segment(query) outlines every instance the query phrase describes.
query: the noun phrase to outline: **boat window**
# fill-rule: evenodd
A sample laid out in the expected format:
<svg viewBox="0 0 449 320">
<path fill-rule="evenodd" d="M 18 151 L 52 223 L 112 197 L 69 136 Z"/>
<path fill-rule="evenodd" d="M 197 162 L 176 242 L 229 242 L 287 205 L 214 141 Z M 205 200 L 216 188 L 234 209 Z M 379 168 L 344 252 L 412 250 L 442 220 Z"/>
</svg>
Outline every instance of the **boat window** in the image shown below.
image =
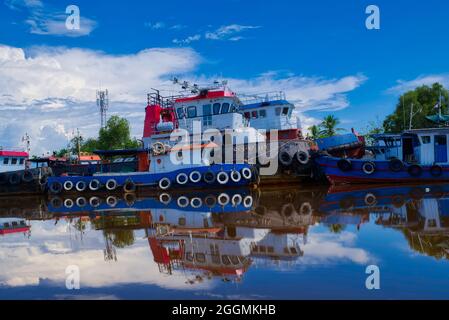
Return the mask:
<svg viewBox="0 0 449 320">
<path fill-rule="evenodd" d="M 10 226 L 9 223 L 4 223 L 4 227 L 7 228 Z"/>
<path fill-rule="evenodd" d="M 186 224 L 186 219 L 185 217 L 181 217 L 180 219 L 179 217 L 178 224 L 180 226 L 185 226 Z"/>
<path fill-rule="evenodd" d="M 186 260 L 192 262 L 193 260 L 193 256 L 191 252 L 186 252 Z"/>
<path fill-rule="evenodd" d="M 288 107 L 284 107 L 282 111 L 282 115 L 288 115 L 289 111 L 289 108 Z"/>
<path fill-rule="evenodd" d="M 430 144 L 431 141 L 431 137 L 429 136 L 422 136 L 421 139 L 422 139 L 422 143 L 425 144 Z"/>
<path fill-rule="evenodd" d="M 212 115 L 212 105 L 210 104 L 206 104 L 208 105 L 203 105 L 203 116 Z"/>
<path fill-rule="evenodd" d="M 228 113 L 230 108 L 230 104 L 228 103 L 224 103 L 222 104 L 222 108 L 221 112 L 222 114 L 227 113 Z"/>
<path fill-rule="evenodd" d="M 24 158 L 21 158 L 19 163 L 21 164 L 19 165 L 23 165 L 24 163 Z"/>
<path fill-rule="evenodd" d="M 17 158 L 12 158 L 11 163 L 12 165 L 16 165 L 17 163 Z"/>
<path fill-rule="evenodd" d="M 204 263 L 206 260 L 205 254 L 203 253 L 196 253 L 195 255 L 195 259 L 197 262 Z"/>
<path fill-rule="evenodd" d="M 185 109 L 181 107 L 177 109 L 177 113 L 178 119 L 181 119 L 185 117 L 184 110 Z"/>
<path fill-rule="evenodd" d="M 270 253 L 274 253 L 274 247 L 270 246 L 268 247 L 267 248 L 267 252 Z"/>
<path fill-rule="evenodd" d="M 18 226 L 18 222 L 17 221 L 13 221 L 12 224 L 15 228 L 16 227 Z"/>
<path fill-rule="evenodd" d="M 233 255 L 231 256 L 230 257 L 232 264 L 237 265 L 239 264 L 239 260 L 237 256 Z"/>
<path fill-rule="evenodd" d="M 191 106 L 187 108 L 187 114 L 188 118 L 195 118 L 197 115 L 197 110 L 195 106 Z"/>
<path fill-rule="evenodd" d="M 296 248 L 295 247 L 291 247 L 290 250 L 291 253 L 293 254 L 297 254 L 298 252 Z"/>
<path fill-rule="evenodd" d="M 25 226 L 26 225 L 25 221 L 21 220 L 23 221 L 20 221 L 20 225 Z"/>
<path fill-rule="evenodd" d="M 246 112 L 245 111 L 244 116 L 246 119 L 250 119 L 251 117 L 251 116 L 250 112 Z"/>
<path fill-rule="evenodd" d="M 260 247 L 259 245 L 259 250 L 261 253 L 265 253 L 266 251 L 266 247 L 262 245 Z"/>
<path fill-rule="evenodd" d="M 264 109 L 262 110 L 260 110 L 259 113 L 259 117 L 261 118 L 265 118 L 266 116 L 266 110 Z"/>
<path fill-rule="evenodd" d="M 236 104 L 232 104 L 231 108 L 231 112 L 237 112 L 239 109 L 237 105 Z"/>
<path fill-rule="evenodd" d="M 8 165 L 9 163 L 9 158 L 4 158 L 3 163 L 3 164 Z"/>
<path fill-rule="evenodd" d="M 220 112 L 221 104 L 219 103 L 215 103 L 213 106 L 213 114 L 215 115 L 220 114 Z"/>
<path fill-rule="evenodd" d="M 276 115 L 277 116 L 279 116 L 281 113 L 281 108 L 279 107 L 275 109 Z"/>
<path fill-rule="evenodd" d="M 252 118 L 258 118 L 258 112 L 257 111 L 253 111 L 252 114 Z"/>
<path fill-rule="evenodd" d="M 222 263 L 225 265 L 230 265 L 231 263 L 231 262 L 228 255 L 223 255 L 222 258 Z"/>
</svg>

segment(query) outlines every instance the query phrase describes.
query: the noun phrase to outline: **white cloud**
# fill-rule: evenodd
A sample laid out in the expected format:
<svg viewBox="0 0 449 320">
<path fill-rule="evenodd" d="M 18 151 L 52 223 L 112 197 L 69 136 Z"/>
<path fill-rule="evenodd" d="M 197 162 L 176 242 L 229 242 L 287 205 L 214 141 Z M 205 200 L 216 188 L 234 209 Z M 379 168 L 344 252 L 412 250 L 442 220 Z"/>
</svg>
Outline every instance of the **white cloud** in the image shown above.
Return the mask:
<svg viewBox="0 0 449 320">
<path fill-rule="evenodd" d="M 222 26 L 214 31 L 210 31 L 205 33 L 205 38 L 211 40 L 226 40 L 237 41 L 243 39 L 243 38 L 239 36 L 235 36 L 235 35 L 244 31 L 247 30 L 260 28 L 260 26 L 249 26 L 234 24 L 230 24 L 232 25 Z"/>
<path fill-rule="evenodd" d="M 199 34 L 195 34 L 197 35 L 190 36 L 184 39 L 177 39 L 177 38 L 172 41 L 175 44 L 180 44 L 184 45 L 186 44 L 190 44 L 191 42 L 198 41 L 201 39 L 201 35 Z"/>
<path fill-rule="evenodd" d="M 43 2 L 39 0 L 7 0 L 5 3 L 10 9 L 22 11 L 25 11 L 29 14 L 25 22 L 30 28 L 29 32 L 33 34 L 44 35 L 54 35 L 61 36 L 78 37 L 88 35 L 94 30 L 97 24 L 94 20 L 83 16 L 80 17 L 80 29 L 71 30 L 67 29 L 65 24 L 66 20 L 69 15 L 64 12 L 66 11 L 58 11 L 51 9 L 48 5 L 44 6 Z"/>
<path fill-rule="evenodd" d="M 402 93 L 411 90 L 415 89 L 417 87 L 424 85 L 431 85 L 438 82 L 446 87 L 449 87 L 449 73 L 444 74 L 422 75 L 414 79 L 406 81 L 407 80 L 398 80 L 396 85 L 388 89 L 387 92 L 395 94 L 398 93 Z"/>
<path fill-rule="evenodd" d="M 73 130 L 79 128 L 84 135 L 91 136 L 97 135 L 99 116 L 95 103 L 96 93 L 100 85 L 110 90 L 110 114 L 117 113 L 128 118 L 132 123 L 134 135 L 141 136 L 143 124 L 142 119 L 144 115 L 145 98 L 149 88 L 164 85 L 173 74 L 180 74 L 193 70 L 201 59 L 192 49 L 150 49 L 141 51 L 135 54 L 116 56 L 90 50 L 40 47 L 32 48 L 27 56 L 23 49 L 0 45 L 0 86 L 2 90 L 0 97 L 0 145 L 9 146 L 17 146 L 24 133 L 28 132 L 32 139 L 32 152 L 38 154 L 64 147 Z"/>
<path fill-rule="evenodd" d="M 145 27 L 155 30 L 162 29 L 164 29 L 166 26 L 164 22 L 160 22 L 161 21 L 157 22 L 153 22 L 155 23 L 149 22 L 144 23 Z"/>
</svg>

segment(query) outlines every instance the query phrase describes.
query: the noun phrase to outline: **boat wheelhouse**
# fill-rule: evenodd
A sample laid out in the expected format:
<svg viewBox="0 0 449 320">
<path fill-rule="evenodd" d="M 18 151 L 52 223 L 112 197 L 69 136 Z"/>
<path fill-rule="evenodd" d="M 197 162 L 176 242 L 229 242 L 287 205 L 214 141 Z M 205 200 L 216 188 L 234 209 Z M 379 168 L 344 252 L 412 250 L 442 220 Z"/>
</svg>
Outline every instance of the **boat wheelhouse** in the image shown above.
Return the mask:
<svg viewBox="0 0 449 320">
<path fill-rule="evenodd" d="M 26 162 L 28 159 L 29 155 L 27 152 L 14 150 L 5 150 L 0 147 L 0 173 L 5 172 L 24 170 L 26 167 Z"/>
<path fill-rule="evenodd" d="M 26 222 L 24 219 L 16 218 L 0 218 L 0 236 L 6 235 L 9 234 L 22 233 L 26 233 L 30 231 L 30 227 Z"/>
<path fill-rule="evenodd" d="M 374 136 L 377 142 L 370 148 L 372 155 L 359 159 L 342 159 L 326 156 L 319 157 L 316 161 L 323 169 L 329 180 L 333 183 L 391 182 L 430 181 L 449 181 L 449 151 L 448 146 L 449 128 L 427 128 L 410 130 L 398 135 L 387 134 Z"/>
</svg>

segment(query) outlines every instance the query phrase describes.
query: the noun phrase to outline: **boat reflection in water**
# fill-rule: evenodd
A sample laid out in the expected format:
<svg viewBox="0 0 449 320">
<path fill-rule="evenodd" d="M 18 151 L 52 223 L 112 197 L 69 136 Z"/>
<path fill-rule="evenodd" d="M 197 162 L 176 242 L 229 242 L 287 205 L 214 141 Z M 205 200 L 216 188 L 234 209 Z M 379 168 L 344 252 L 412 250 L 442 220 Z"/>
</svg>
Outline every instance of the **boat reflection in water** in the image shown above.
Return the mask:
<svg viewBox="0 0 449 320">
<path fill-rule="evenodd" d="M 381 298 L 404 297 L 414 292 L 413 297 L 432 296 L 449 297 L 448 286 L 441 277 L 449 265 L 449 185 L 395 186 L 346 186 L 295 188 L 276 188 L 221 190 L 207 192 L 142 194 L 121 196 L 110 194 L 77 197 L 25 198 L 0 199 L 0 217 L 2 221 L 0 232 L 0 265 L 4 271 L 0 273 L 0 297 L 72 297 L 80 294 L 64 289 L 66 265 L 79 265 L 82 273 L 82 286 L 87 288 L 84 294 L 95 292 L 125 298 L 216 298 L 227 296 L 286 298 L 341 298 L 341 294 L 348 297 L 376 297 L 364 287 L 365 267 L 373 262 L 389 270 L 383 274 Z M 406 293 L 397 296 L 397 286 L 388 287 L 392 283 L 400 283 Z M 433 271 L 423 279 L 421 269 L 431 267 Z M 419 278 L 406 278 L 413 269 Z M 438 289 L 433 280 L 432 273 L 438 277 Z M 336 295 L 335 287 L 343 287 Z M 426 287 L 426 278 L 433 285 Z M 144 286 L 148 296 L 142 295 Z M 301 285 L 305 290 L 296 290 Z"/>
<path fill-rule="evenodd" d="M 449 185 L 431 185 L 407 185 L 396 187 L 382 185 L 378 186 L 370 186 L 368 190 L 361 186 L 337 186 L 331 187 L 327 196 L 319 209 L 327 214 L 323 221 L 335 220 L 334 222 L 345 224 L 351 220 L 359 226 L 368 221 L 371 217 L 376 225 L 394 229 L 403 233 L 410 247 L 417 252 L 438 258 L 449 259 Z"/>
</svg>

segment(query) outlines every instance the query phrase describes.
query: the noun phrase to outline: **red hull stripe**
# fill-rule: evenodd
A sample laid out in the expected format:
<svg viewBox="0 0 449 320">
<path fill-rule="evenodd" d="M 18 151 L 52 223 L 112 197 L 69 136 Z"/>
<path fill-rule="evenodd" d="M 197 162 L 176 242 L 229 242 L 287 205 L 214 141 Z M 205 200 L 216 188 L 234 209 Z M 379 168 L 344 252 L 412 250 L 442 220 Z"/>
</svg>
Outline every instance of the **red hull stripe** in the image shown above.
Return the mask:
<svg viewBox="0 0 449 320">
<path fill-rule="evenodd" d="M 30 228 L 28 227 L 24 227 L 22 228 L 12 229 L 8 229 L 0 230 L 0 235 L 10 234 L 15 233 L 21 233 L 29 231 Z"/>
<path fill-rule="evenodd" d="M 30 155 L 26 152 L 8 151 L 0 151 L 0 156 L 15 157 L 27 157 Z"/>
<path fill-rule="evenodd" d="M 232 92 L 224 91 L 210 91 L 204 96 L 198 96 L 183 98 L 176 99 L 175 103 L 179 103 L 192 101 L 206 99 L 213 99 L 225 97 L 233 97 L 236 95 Z"/>
</svg>

